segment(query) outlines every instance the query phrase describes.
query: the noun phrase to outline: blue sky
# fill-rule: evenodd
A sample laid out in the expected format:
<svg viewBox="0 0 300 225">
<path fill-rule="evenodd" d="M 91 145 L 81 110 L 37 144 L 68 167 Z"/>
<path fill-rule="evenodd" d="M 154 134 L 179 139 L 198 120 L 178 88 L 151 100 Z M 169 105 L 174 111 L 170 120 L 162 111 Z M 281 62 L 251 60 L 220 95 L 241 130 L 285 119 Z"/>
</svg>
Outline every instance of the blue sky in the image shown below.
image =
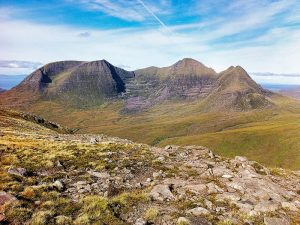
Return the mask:
<svg viewBox="0 0 300 225">
<path fill-rule="evenodd" d="M 232 65 L 241 65 L 249 72 L 263 72 L 278 73 L 282 76 L 273 76 L 269 73 L 269 81 L 282 82 L 278 79 L 286 74 L 295 74 L 284 78 L 285 82 L 300 83 L 300 77 L 295 75 L 300 73 L 300 0 L 294 0 L 189 0 L 185 1 L 173 0 L 52 0 L 45 1 L 36 0 L 0 0 L 0 73 L 11 74 L 28 73 L 41 64 L 65 59 L 88 60 L 106 59 L 115 65 L 128 69 L 134 69 L 153 65 L 158 66 L 167 66 L 184 57 L 192 57 L 217 70 L 221 71 Z M 262 79 L 261 73 L 257 78 Z"/>
</svg>

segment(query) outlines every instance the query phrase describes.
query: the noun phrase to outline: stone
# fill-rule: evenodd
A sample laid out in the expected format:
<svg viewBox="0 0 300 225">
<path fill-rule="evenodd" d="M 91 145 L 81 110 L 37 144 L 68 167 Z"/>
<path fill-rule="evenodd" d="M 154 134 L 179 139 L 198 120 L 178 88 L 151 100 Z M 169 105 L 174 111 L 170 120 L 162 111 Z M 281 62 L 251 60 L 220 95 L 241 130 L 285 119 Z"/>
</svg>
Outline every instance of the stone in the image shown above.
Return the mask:
<svg viewBox="0 0 300 225">
<path fill-rule="evenodd" d="M 92 171 L 88 171 L 89 174 L 96 177 L 101 179 L 105 179 L 110 178 L 110 175 L 106 172 L 100 172 Z"/>
<path fill-rule="evenodd" d="M 273 212 L 279 209 L 279 205 L 276 203 L 268 201 L 269 202 L 261 202 L 256 205 L 255 204 L 254 210 L 258 212 L 264 212 L 262 213 L 269 212 Z"/>
<path fill-rule="evenodd" d="M 189 220 L 187 218 L 183 217 L 179 217 L 177 221 L 177 224 L 180 225 L 187 225 L 191 224 Z"/>
<path fill-rule="evenodd" d="M 283 208 L 285 208 L 291 211 L 298 211 L 298 209 L 294 203 L 288 202 L 282 202 L 281 204 Z"/>
<path fill-rule="evenodd" d="M 64 186 L 62 182 L 58 180 L 57 180 L 53 183 L 53 187 L 55 187 L 58 191 L 62 191 L 64 188 Z"/>
<path fill-rule="evenodd" d="M 15 201 L 17 200 L 14 196 L 6 192 L 2 191 L 0 191 L 0 206 L 3 205 L 8 202 Z"/>
<path fill-rule="evenodd" d="M 140 218 L 136 220 L 135 225 L 145 225 L 148 223 L 142 218 Z"/>
<path fill-rule="evenodd" d="M 222 200 L 220 201 L 229 200 L 231 202 L 236 202 L 240 200 L 241 200 L 241 198 L 239 194 L 235 193 L 228 193 L 226 192 L 222 194 L 218 194 L 216 197 L 217 200 Z"/>
<path fill-rule="evenodd" d="M 226 174 L 222 175 L 222 178 L 227 178 L 228 179 L 233 178 L 233 176 L 229 174 Z"/>
<path fill-rule="evenodd" d="M 213 152 L 209 150 L 208 155 L 212 160 L 213 158 L 214 160 L 215 156 Z"/>
<path fill-rule="evenodd" d="M 93 144 L 94 144 L 98 143 L 98 139 L 94 138 L 96 137 L 91 137 L 90 139 L 90 143 Z"/>
<path fill-rule="evenodd" d="M 235 159 L 236 161 L 245 162 L 249 160 L 245 157 L 240 156 L 236 156 Z"/>
<path fill-rule="evenodd" d="M 283 218 L 267 217 L 265 217 L 264 220 L 264 224 L 267 225 L 290 225 L 290 223 L 287 219 Z"/>
<path fill-rule="evenodd" d="M 156 179 L 160 177 L 162 175 L 160 173 L 154 172 L 153 171 L 153 175 L 152 175 L 154 179 Z"/>
<path fill-rule="evenodd" d="M 158 201 L 170 200 L 174 200 L 175 198 L 170 189 L 169 185 L 164 185 L 160 184 L 155 186 L 154 187 L 149 194 L 152 199 Z"/>
<path fill-rule="evenodd" d="M 9 168 L 8 171 L 9 174 L 18 176 L 23 177 L 26 173 L 26 169 L 22 168 Z"/>
<path fill-rule="evenodd" d="M 212 209 L 213 207 L 213 203 L 210 201 L 206 199 L 204 201 L 205 206 L 209 209 Z"/>
<path fill-rule="evenodd" d="M 186 212 L 189 214 L 191 214 L 195 216 L 198 216 L 207 215 L 211 213 L 206 209 L 202 207 L 197 207 L 192 209 L 191 209 Z"/>
<path fill-rule="evenodd" d="M 185 190 L 195 194 L 204 194 L 207 190 L 207 188 L 205 184 L 190 184 L 192 185 L 188 185 L 184 187 Z"/>
</svg>

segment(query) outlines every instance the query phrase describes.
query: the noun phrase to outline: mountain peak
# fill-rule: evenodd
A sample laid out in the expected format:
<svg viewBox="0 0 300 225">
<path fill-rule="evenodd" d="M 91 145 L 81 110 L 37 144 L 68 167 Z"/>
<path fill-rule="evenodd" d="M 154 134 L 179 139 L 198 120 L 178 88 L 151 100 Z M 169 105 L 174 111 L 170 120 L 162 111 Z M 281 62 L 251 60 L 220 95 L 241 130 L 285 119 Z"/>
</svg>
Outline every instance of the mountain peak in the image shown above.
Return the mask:
<svg viewBox="0 0 300 225">
<path fill-rule="evenodd" d="M 190 58 L 182 58 L 184 59 L 180 60 L 174 64 L 172 65 L 175 66 L 182 66 L 186 67 L 188 66 L 192 66 L 196 67 L 194 66 L 201 67 L 206 67 L 205 65 L 198 61 L 194 59 Z"/>
<path fill-rule="evenodd" d="M 193 75 L 208 76 L 212 76 L 216 75 L 216 72 L 211 68 L 207 67 L 202 63 L 194 59 L 190 58 L 185 58 L 181 60 L 180 60 L 171 66 L 169 67 L 170 73 L 170 74 L 179 75 Z"/>
</svg>

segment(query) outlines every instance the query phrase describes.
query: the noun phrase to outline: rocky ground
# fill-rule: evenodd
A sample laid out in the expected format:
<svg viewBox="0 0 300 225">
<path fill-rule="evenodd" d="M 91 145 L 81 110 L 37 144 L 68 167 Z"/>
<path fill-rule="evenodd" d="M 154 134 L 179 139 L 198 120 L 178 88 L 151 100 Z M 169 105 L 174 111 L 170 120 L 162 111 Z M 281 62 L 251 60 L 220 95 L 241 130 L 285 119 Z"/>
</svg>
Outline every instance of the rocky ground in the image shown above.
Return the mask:
<svg viewBox="0 0 300 225">
<path fill-rule="evenodd" d="M 24 131 L 2 127 L 0 135 L 0 152 L 1 158 L 0 183 L 0 221 L 4 224 L 164 224 L 258 224 L 275 225 L 300 224 L 300 172 L 277 169 L 268 169 L 257 163 L 238 156 L 233 159 L 221 158 L 205 147 L 195 146 L 180 147 L 176 146 L 167 146 L 163 148 L 158 148 L 125 140 L 103 136 L 48 133 Z"/>
</svg>

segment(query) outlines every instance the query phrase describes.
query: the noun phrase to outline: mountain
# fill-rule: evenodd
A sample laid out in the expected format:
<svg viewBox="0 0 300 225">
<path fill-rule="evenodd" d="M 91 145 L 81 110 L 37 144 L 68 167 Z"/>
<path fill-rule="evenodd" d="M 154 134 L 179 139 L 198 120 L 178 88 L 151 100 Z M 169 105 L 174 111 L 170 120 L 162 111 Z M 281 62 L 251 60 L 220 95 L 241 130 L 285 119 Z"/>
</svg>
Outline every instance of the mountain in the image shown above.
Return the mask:
<svg viewBox="0 0 300 225">
<path fill-rule="evenodd" d="M 271 92 L 266 92 L 252 80 L 245 70 L 240 67 L 232 67 L 222 73 L 218 74 L 212 69 L 193 59 L 185 58 L 170 66 L 161 68 L 151 67 L 130 72 L 116 67 L 104 60 L 90 62 L 70 61 L 55 62 L 46 65 L 35 71 L 16 87 L 2 95 L 2 102 L 6 104 L 14 102 L 15 106 L 20 105 L 26 105 L 26 102 L 34 103 L 41 100 L 46 101 L 62 102 L 68 105 L 81 108 L 84 107 L 96 106 L 113 99 L 125 99 L 125 103 L 123 112 L 136 112 L 144 110 L 163 101 L 178 100 L 185 100 L 210 101 L 205 110 L 217 110 L 224 107 L 228 110 L 249 110 L 272 106 L 267 95 Z"/>
<path fill-rule="evenodd" d="M 25 75 L 6 75 L 0 74 L 0 88 L 8 90 L 17 85 L 27 76 Z"/>
<path fill-rule="evenodd" d="M 179 147 L 174 145 L 169 145 L 163 148 L 154 147 L 119 138 L 92 134 L 63 134 L 43 126 L 38 122 L 20 118 L 23 113 L 0 110 L 0 148 L 1 152 L 0 195 L 0 224 L 107 224 L 111 225 L 148 224 L 188 224 L 193 225 L 204 224 L 299 224 L 300 212 L 299 194 L 300 188 L 300 172 L 277 168 L 268 168 L 256 162 L 237 155 L 231 159 L 218 156 L 206 147 L 192 145 Z"/>
<path fill-rule="evenodd" d="M 30 102 L 30 104 L 40 100 L 46 100 L 62 102 L 65 104 L 78 107 L 89 106 L 100 104 L 106 99 L 115 97 L 125 92 L 125 86 L 124 81 L 129 78 L 134 77 L 134 73 L 113 66 L 105 60 L 98 61 L 89 62 L 75 61 L 66 61 L 50 63 L 38 69 L 31 74 L 22 82 L 16 87 L 4 94 L 3 99 L 6 99 L 6 102 L 14 102 L 15 106 Z"/>
<path fill-rule="evenodd" d="M 269 166 L 278 166 L 293 169 L 300 169 L 300 161 L 299 153 L 300 145 L 300 102 L 295 99 L 290 98 L 264 90 L 251 79 L 245 70 L 238 66 L 231 67 L 220 73 L 215 72 L 201 63 L 190 59 L 184 59 L 168 67 L 144 69 L 131 72 L 117 68 L 105 61 L 83 62 L 72 61 L 52 63 L 42 67 L 33 73 L 18 86 L 0 95 L 0 106 L 17 109 L 39 115 L 48 120 L 76 129 L 76 133 L 102 133 L 156 146 L 163 146 L 169 144 L 185 145 L 190 144 L 207 146 L 222 156 L 231 157 L 242 155 Z"/>
<path fill-rule="evenodd" d="M 5 91 L 7 90 L 0 88 L 0 93 L 4 92 Z"/>
<path fill-rule="evenodd" d="M 219 108 L 224 108 L 229 110 L 233 108 L 239 110 L 245 111 L 246 110 L 257 109 L 274 106 L 271 102 L 268 97 L 273 94 L 269 91 L 265 90 L 254 81 L 242 67 L 238 66 L 231 66 L 226 70 L 220 73 L 217 80 L 214 89 L 210 92 L 212 93 L 208 96 L 208 100 L 210 107 Z"/>
</svg>

